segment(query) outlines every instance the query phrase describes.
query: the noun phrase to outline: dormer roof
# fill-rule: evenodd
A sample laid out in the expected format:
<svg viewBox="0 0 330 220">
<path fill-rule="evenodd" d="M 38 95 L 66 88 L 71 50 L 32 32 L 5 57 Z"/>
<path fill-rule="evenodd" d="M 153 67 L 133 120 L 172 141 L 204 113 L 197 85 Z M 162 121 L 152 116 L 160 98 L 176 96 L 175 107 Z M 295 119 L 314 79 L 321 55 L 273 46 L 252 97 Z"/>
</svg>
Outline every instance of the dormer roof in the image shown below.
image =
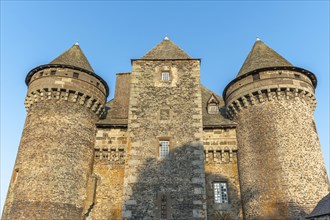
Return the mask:
<svg viewBox="0 0 330 220">
<path fill-rule="evenodd" d="M 212 94 L 209 99 L 207 103 L 208 104 L 212 103 L 219 104 L 220 102 L 219 101 L 213 93 Z"/>
<path fill-rule="evenodd" d="M 292 67 L 293 65 L 276 52 L 259 39 L 257 37 L 257 39 L 250 52 L 244 63 L 241 68 L 237 76 L 237 77 L 257 69 L 269 67 L 287 66 L 291 66 Z"/>
<path fill-rule="evenodd" d="M 75 43 L 72 47 L 50 62 L 50 64 L 61 64 L 68 65 L 81 68 L 89 71 L 94 73 L 94 71 L 91 66 L 89 62 L 78 44 L 79 43 Z"/>
<path fill-rule="evenodd" d="M 163 60 L 168 59 L 172 60 L 179 59 L 192 59 L 189 55 L 175 44 L 170 40 L 167 37 L 152 49 L 148 52 L 142 57 L 139 59 L 148 59 Z"/>
</svg>

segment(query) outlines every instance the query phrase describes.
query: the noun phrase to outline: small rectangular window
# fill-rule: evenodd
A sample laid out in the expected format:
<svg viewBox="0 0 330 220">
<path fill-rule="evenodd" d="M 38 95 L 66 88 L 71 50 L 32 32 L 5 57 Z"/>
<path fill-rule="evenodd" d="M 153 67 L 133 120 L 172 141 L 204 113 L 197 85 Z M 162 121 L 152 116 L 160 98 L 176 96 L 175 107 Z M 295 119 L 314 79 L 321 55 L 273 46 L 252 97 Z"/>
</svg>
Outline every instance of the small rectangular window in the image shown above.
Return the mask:
<svg viewBox="0 0 330 220">
<path fill-rule="evenodd" d="M 167 157 L 169 153 L 169 141 L 160 141 L 160 145 L 159 152 L 160 157 L 163 158 Z"/>
<path fill-rule="evenodd" d="M 50 76 L 51 75 L 55 75 L 56 74 L 56 70 L 51 70 Z"/>
<path fill-rule="evenodd" d="M 79 73 L 74 72 L 73 74 L 73 78 L 78 78 L 79 77 Z"/>
<path fill-rule="evenodd" d="M 39 75 L 41 78 L 43 76 L 43 72 L 40 72 Z"/>
<path fill-rule="evenodd" d="M 165 81 L 169 81 L 170 80 L 170 76 L 169 72 L 162 72 L 162 80 Z"/>
<path fill-rule="evenodd" d="M 253 81 L 259 80 L 260 78 L 260 77 L 259 73 L 251 75 L 253 76 Z"/>
<path fill-rule="evenodd" d="M 300 78 L 300 75 L 296 74 L 294 74 L 294 77 L 298 79 Z"/>
<path fill-rule="evenodd" d="M 208 107 L 208 113 L 211 114 L 217 114 L 219 111 L 218 106 L 213 104 L 212 106 L 211 103 Z"/>
<path fill-rule="evenodd" d="M 214 197 L 214 203 L 221 204 L 229 203 L 228 202 L 228 195 L 227 182 L 215 182 L 213 183 Z"/>
</svg>

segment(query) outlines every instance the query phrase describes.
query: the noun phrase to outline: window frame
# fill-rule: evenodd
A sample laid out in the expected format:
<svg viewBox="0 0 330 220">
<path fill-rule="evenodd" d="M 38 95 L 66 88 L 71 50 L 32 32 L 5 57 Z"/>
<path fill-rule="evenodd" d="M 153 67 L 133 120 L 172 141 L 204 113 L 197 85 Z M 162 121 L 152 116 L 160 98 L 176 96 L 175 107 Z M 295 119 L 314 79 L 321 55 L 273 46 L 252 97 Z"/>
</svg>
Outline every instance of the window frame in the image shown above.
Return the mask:
<svg viewBox="0 0 330 220">
<path fill-rule="evenodd" d="M 73 78 L 74 78 L 78 79 L 79 77 L 79 73 L 77 72 L 73 72 Z"/>
<path fill-rule="evenodd" d="M 217 104 L 212 102 L 213 103 L 209 103 L 207 107 L 208 114 L 218 114 L 219 112 L 219 108 Z"/>
<path fill-rule="evenodd" d="M 159 143 L 159 157 L 162 158 L 167 158 L 169 156 L 170 146 L 170 141 L 168 140 L 160 140 Z"/>
<path fill-rule="evenodd" d="M 164 81 L 170 81 L 170 72 L 168 71 L 162 71 L 161 74 L 161 80 Z"/>
<path fill-rule="evenodd" d="M 225 181 L 216 181 L 214 182 L 213 183 L 213 189 L 214 203 L 217 204 L 229 204 L 228 186 L 228 183 Z M 222 186 L 225 186 L 224 194 L 223 194 L 221 185 Z M 219 185 L 219 187 L 215 186 L 218 185 Z"/>
</svg>

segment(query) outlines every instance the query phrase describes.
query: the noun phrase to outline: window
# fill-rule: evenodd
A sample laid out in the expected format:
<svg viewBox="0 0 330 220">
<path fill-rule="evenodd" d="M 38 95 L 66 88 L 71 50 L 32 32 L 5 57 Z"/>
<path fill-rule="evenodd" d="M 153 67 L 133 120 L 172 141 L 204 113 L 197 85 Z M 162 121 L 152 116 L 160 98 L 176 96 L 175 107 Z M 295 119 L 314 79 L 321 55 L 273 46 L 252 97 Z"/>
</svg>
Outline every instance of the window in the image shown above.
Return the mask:
<svg viewBox="0 0 330 220">
<path fill-rule="evenodd" d="M 167 202 L 166 195 L 162 195 L 161 200 L 161 219 L 167 219 Z"/>
<path fill-rule="evenodd" d="M 55 75 L 56 74 L 56 70 L 51 70 L 50 76 L 51 75 Z"/>
<path fill-rule="evenodd" d="M 74 72 L 73 74 L 73 78 L 78 78 L 79 77 L 79 73 Z"/>
<path fill-rule="evenodd" d="M 252 75 L 253 77 L 253 81 L 259 80 L 260 78 L 260 77 L 259 73 L 254 74 Z"/>
<path fill-rule="evenodd" d="M 214 203 L 216 203 L 221 204 L 228 203 L 228 196 L 227 183 L 225 182 L 215 182 L 213 183 L 214 197 Z"/>
<path fill-rule="evenodd" d="M 159 154 L 161 158 L 164 158 L 168 156 L 169 152 L 169 141 L 160 141 L 160 145 Z"/>
<path fill-rule="evenodd" d="M 165 81 L 169 81 L 170 80 L 170 76 L 169 72 L 162 72 L 162 80 Z"/>
<path fill-rule="evenodd" d="M 40 72 L 39 75 L 41 78 L 43 76 L 43 72 Z"/>
<path fill-rule="evenodd" d="M 213 104 L 209 104 L 208 109 L 208 113 L 211 114 L 217 114 L 219 111 L 218 106 L 216 104 L 212 103 Z"/>
<path fill-rule="evenodd" d="M 294 74 L 294 77 L 298 79 L 300 78 L 300 75 L 296 74 Z"/>
</svg>

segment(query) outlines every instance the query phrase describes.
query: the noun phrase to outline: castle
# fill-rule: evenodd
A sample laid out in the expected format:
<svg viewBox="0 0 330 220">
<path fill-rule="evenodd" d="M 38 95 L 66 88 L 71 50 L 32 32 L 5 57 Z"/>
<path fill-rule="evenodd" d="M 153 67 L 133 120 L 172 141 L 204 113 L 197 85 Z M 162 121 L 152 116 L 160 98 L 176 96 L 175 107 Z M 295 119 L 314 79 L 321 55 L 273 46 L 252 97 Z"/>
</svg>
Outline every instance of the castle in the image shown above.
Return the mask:
<svg viewBox="0 0 330 220">
<path fill-rule="evenodd" d="M 255 43 L 238 74 L 225 88 L 222 97 L 200 84 L 200 59 L 194 59 L 167 38 L 139 59 L 132 59 L 132 72 L 117 74 L 114 98 L 106 103 L 109 90 L 107 83 L 95 73 L 79 46 L 75 45 L 48 64 L 31 69 L 26 78 L 28 89 L 25 104 L 27 111 L 26 120 L 3 213 L 2 219 L 184 219 L 301 219 L 312 211 L 318 201 L 328 193 L 328 180 L 313 115 L 316 104 L 314 93 L 317 82 L 315 75 L 310 71 L 294 66 L 258 39 Z"/>
</svg>

